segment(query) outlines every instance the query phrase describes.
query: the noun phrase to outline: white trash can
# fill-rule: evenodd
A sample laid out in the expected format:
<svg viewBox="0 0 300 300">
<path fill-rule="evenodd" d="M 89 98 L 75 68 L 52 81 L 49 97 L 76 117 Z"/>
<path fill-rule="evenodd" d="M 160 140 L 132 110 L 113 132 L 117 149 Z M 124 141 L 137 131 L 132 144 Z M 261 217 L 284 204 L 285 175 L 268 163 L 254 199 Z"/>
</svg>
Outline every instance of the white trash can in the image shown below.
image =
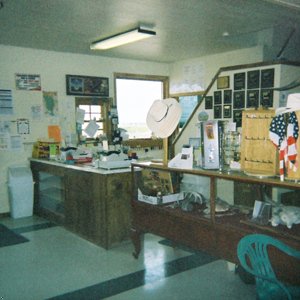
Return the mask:
<svg viewBox="0 0 300 300">
<path fill-rule="evenodd" d="M 31 170 L 28 166 L 20 165 L 18 166 L 14 166 L 8 167 L 8 186 L 10 205 L 11 218 L 18 218 L 32 216 L 33 214 L 33 189 L 34 185 Z"/>
</svg>

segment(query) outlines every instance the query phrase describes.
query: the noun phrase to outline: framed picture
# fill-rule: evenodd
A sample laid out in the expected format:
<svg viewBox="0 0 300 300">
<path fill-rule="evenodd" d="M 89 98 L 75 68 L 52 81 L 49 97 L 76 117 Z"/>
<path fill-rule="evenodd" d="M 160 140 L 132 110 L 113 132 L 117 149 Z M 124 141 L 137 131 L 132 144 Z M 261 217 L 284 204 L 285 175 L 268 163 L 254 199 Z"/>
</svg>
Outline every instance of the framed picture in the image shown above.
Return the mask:
<svg viewBox="0 0 300 300">
<path fill-rule="evenodd" d="M 261 90 L 261 94 L 260 101 L 261 106 L 266 107 L 273 107 L 273 90 L 267 89 L 263 90 Z"/>
<path fill-rule="evenodd" d="M 269 88 L 274 86 L 274 68 L 270 69 L 266 69 L 261 71 L 261 88 Z"/>
<path fill-rule="evenodd" d="M 233 110 L 233 122 L 237 123 L 236 124 L 237 129 L 238 127 L 242 127 L 242 114 L 243 110 Z"/>
<path fill-rule="evenodd" d="M 222 117 L 222 105 L 215 105 L 214 108 L 214 119 L 221 119 Z"/>
<path fill-rule="evenodd" d="M 93 96 L 97 96 L 108 97 L 109 95 L 109 82 L 108 78 L 104 77 L 83 76 L 77 75 L 66 75 L 66 91 L 67 95 Z"/>
<path fill-rule="evenodd" d="M 205 99 L 205 109 L 212 109 L 213 107 L 213 97 L 211 96 L 206 96 Z"/>
<path fill-rule="evenodd" d="M 223 99 L 224 103 L 225 104 L 232 104 L 232 90 L 224 90 L 224 98 L 223 96 L 224 100 Z"/>
<path fill-rule="evenodd" d="M 255 89 L 259 88 L 260 80 L 260 71 L 258 70 L 253 70 L 255 71 L 251 71 L 247 72 L 247 89 Z"/>
<path fill-rule="evenodd" d="M 18 90 L 37 91 L 41 91 L 41 80 L 40 75 L 34 74 L 16 74 L 15 77 L 16 85 L 16 89 Z"/>
<path fill-rule="evenodd" d="M 234 90 L 241 90 L 245 89 L 245 73 L 238 73 L 234 74 Z"/>
<path fill-rule="evenodd" d="M 245 92 L 243 91 L 237 91 L 239 92 L 234 92 L 233 101 L 233 108 L 236 109 L 240 109 L 245 108 Z"/>
<path fill-rule="evenodd" d="M 215 91 L 214 94 L 214 105 L 217 105 L 222 104 L 222 92 L 220 91 Z"/>
<path fill-rule="evenodd" d="M 223 89 L 231 87 L 229 85 L 229 76 L 221 76 L 223 77 L 218 77 L 217 80 L 217 89 Z"/>
<path fill-rule="evenodd" d="M 253 107 L 257 108 L 259 105 L 259 90 L 248 90 L 247 93 L 247 102 L 246 107 L 248 108 Z"/>
<path fill-rule="evenodd" d="M 223 110 L 223 118 L 231 118 L 232 116 L 231 112 L 232 110 L 232 106 L 230 105 L 224 105 Z"/>
</svg>

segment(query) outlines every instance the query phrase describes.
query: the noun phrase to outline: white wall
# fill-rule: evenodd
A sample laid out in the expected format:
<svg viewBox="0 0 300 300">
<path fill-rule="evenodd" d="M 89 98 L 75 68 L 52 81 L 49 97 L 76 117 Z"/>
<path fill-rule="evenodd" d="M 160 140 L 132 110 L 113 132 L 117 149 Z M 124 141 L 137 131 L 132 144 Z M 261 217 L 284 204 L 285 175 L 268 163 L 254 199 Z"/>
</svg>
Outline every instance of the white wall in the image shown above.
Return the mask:
<svg viewBox="0 0 300 300">
<path fill-rule="evenodd" d="M 69 74 L 108 77 L 110 85 L 110 96 L 114 98 L 113 76 L 114 72 L 170 76 L 170 88 L 172 93 L 177 88 L 185 87 L 184 92 L 189 92 L 196 88 L 198 91 L 201 84 L 204 90 L 208 85 L 220 67 L 258 62 L 263 60 L 263 47 L 257 47 L 215 55 L 191 59 L 171 64 L 167 64 L 93 56 L 82 55 L 14 47 L 0 45 L 0 89 L 8 89 L 12 90 L 15 112 L 13 116 L 0 116 L 1 120 L 13 121 L 19 118 L 26 118 L 30 119 L 31 134 L 25 138 L 24 150 L 13 153 L 8 151 L 0 151 L 0 213 L 9 212 L 9 206 L 7 188 L 7 167 L 15 163 L 26 162 L 31 155 L 32 147 L 32 142 L 38 139 L 47 137 L 47 125 L 56 124 L 61 126 L 63 132 L 75 132 L 74 96 L 66 96 L 65 74 Z M 17 91 L 15 87 L 15 73 L 36 74 L 41 74 L 42 91 L 56 91 L 58 95 L 58 106 L 59 113 L 58 117 L 44 117 L 40 121 L 32 120 L 31 111 L 31 105 L 42 105 L 42 92 Z M 11 122 L 12 131 L 16 131 L 16 124 Z M 190 137 L 192 133 L 187 133 Z"/>
<path fill-rule="evenodd" d="M 0 121 L 9 121 L 12 133 L 16 133 L 16 123 L 10 121 L 14 121 L 20 118 L 26 118 L 30 120 L 30 133 L 24 140 L 24 150 L 15 152 L 7 151 L 0 151 L 0 213 L 9 212 L 9 205 L 7 189 L 7 167 L 17 163 L 28 163 L 28 158 L 31 157 L 33 142 L 40 138 L 47 138 L 47 126 L 50 124 L 60 125 L 63 133 L 75 133 L 75 105 L 74 96 L 67 96 L 65 74 L 108 77 L 110 86 L 110 97 L 114 97 L 113 76 L 113 72 L 123 72 L 140 74 L 169 76 L 169 64 L 158 63 L 93 56 L 47 51 L 24 48 L 5 46 L 0 45 L 0 89 L 7 89 L 12 90 L 14 109 L 14 114 L 11 116 L 6 116 L 0 115 Z M 31 107 L 34 105 L 42 105 L 42 91 L 23 91 L 16 90 L 15 85 L 15 73 L 34 74 L 39 74 L 41 77 L 41 83 L 43 91 L 55 91 L 58 95 L 58 117 L 48 117 L 43 115 L 41 120 L 33 120 L 31 113 Z"/>
<path fill-rule="evenodd" d="M 170 70 L 170 93 L 173 94 L 184 92 L 192 92 L 201 90 L 200 87 L 204 90 L 206 89 L 217 72 L 220 68 L 225 67 L 243 64 L 254 63 L 263 61 L 264 49 L 263 47 L 254 47 L 241 50 L 222 53 L 215 55 L 201 57 L 177 62 L 171 65 Z"/>
</svg>

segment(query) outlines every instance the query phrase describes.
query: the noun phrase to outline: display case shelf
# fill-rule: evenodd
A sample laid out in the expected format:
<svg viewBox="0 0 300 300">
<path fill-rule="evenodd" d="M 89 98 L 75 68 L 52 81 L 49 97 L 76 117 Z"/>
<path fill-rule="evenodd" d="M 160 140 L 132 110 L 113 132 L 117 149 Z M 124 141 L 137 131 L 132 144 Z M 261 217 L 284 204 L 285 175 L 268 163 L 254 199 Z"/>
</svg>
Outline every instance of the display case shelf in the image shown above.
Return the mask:
<svg viewBox="0 0 300 300">
<path fill-rule="evenodd" d="M 266 178 L 261 178 L 252 176 L 248 176 L 241 172 L 234 172 L 230 173 L 218 171 L 211 171 L 199 169 L 181 169 L 169 168 L 162 165 L 147 163 L 132 163 L 132 174 L 134 182 L 132 201 L 132 241 L 134 245 L 134 251 L 133 255 L 137 258 L 141 250 L 141 239 L 144 233 L 152 233 L 182 244 L 192 248 L 208 252 L 213 255 L 234 263 L 238 263 L 236 252 L 238 242 L 244 236 L 251 233 L 264 233 L 275 237 L 283 241 L 292 247 L 300 250 L 300 224 L 294 226 L 290 229 L 283 225 L 274 228 L 270 223 L 266 225 L 257 224 L 251 221 L 253 207 L 246 203 L 245 206 L 240 204 L 231 203 L 229 211 L 222 213 L 216 213 L 216 198 L 226 198 L 218 189 L 218 181 L 232 182 L 234 184 L 244 183 L 256 185 L 259 187 L 280 188 L 300 190 L 300 184 L 297 182 L 280 181 L 278 177 Z M 145 169 L 159 171 L 170 172 L 172 176 L 180 179 L 185 174 L 191 174 L 209 179 L 209 184 L 206 184 L 209 196 L 206 203 L 210 210 L 209 214 L 203 212 L 203 206 L 195 205 L 191 211 L 184 211 L 177 202 L 160 205 L 154 205 L 137 200 L 137 191 L 140 187 L 142 179 L 141 172 Z M 275 265 L 276 268 L 286 281 L 293 282 L 298 278 L 298 285 L 300 276 L 300 265 L 295 262 L 291 263 L 296 267 L 286 272 L 284 269 L 286 262 L 286 258 L 277 258 Z"/>
</svg>

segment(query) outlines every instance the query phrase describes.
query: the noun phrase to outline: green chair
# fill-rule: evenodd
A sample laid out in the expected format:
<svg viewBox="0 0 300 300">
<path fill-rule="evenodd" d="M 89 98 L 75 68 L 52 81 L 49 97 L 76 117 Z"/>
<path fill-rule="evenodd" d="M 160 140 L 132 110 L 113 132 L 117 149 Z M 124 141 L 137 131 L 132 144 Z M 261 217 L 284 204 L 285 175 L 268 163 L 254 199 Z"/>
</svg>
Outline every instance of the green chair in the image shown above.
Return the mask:
<svg viewBox="0 0 300 300">
<path fill-rule="evenodd" d="M 257 299 L 300 299 L 300 286 L 290 286 L 281 282 L 277 279 L 269 259 L 268 252 L 268 246 L 273 246 L 290 256 L 300 259 L 300 251 L 297 251 L 286 245 L 282 242 L 269 236 L 261 234 L 251 234 L 244 237 L 239 241 L 237 249 L 237 255 L 242 267 L 251 274 L 255 276 Z"/>
</svg>

